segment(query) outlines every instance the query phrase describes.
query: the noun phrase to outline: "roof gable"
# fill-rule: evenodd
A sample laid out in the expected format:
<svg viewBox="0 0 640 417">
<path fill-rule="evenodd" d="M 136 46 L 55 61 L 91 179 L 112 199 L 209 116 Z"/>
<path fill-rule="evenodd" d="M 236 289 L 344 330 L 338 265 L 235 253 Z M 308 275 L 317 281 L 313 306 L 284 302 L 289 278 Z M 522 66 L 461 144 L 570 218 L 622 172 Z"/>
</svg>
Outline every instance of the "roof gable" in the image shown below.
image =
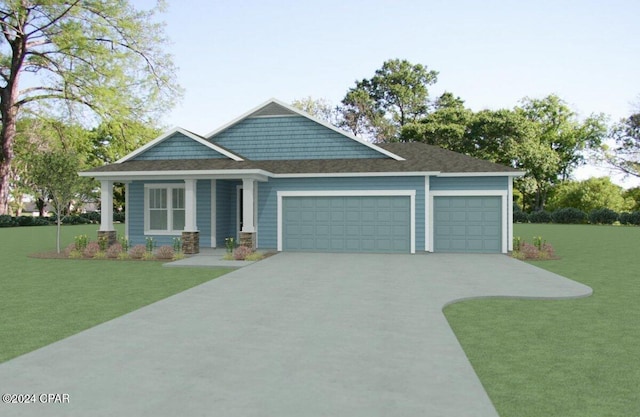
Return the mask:
<svg viewBox="0 0 640 417">
<path fill-rule="evenodd" d="M 180 128 L 175 128 L 150 142 L 116 162 L 119 163 L 132 160 L 152 160 L 191 159 L 231 159 L 237 161 L 243 161 L 241 157 L 218 145 L 214 144 L 195 134 Z"/>
<path fill-rule="evenodd" d="M 356 159 L 365 158 L 389 158 L 402 161 L 404 158 L 360 138 L 356 137 L 310 115 L 275 99 L 271 99 L 218 129 L 206 135 L 209 141 L 226 147 L 253 160 L 319 159 L 350 158 Z"/>
</svg>

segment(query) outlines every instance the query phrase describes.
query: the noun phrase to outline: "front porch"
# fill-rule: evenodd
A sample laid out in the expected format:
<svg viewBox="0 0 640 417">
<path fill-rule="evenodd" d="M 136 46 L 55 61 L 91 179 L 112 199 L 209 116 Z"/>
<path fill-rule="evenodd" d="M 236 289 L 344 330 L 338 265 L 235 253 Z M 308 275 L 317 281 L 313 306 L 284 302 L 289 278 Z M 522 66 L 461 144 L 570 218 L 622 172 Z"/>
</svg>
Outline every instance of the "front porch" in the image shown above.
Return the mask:
<svg viewBox="0 0 640 417">
<path fill-rule="evenodd" d="M 224 249 L 225 239 L 232 237 L 241 245 L 256 249 L 258 181 L 266 181 L 266 177 L 261 175 L 230 176 L 226 175 L 179 178 L 175 176 L 153 176 L 148 174 L 141 178 L 117 178 L 101 179 L 101 221 L 98 236 L 106 240 L 111 244 L 116 242 L 117 238 L 113 223 L 113 185 L 117 182 L 125 184 L 125 234 L 131 246 L 145 243 L 150 237 L 158 245 L 173 245 L 176 238 L 180 238 L 184 254 L 197 254 L 203 249 L 220 248 Z"/>
</svg>

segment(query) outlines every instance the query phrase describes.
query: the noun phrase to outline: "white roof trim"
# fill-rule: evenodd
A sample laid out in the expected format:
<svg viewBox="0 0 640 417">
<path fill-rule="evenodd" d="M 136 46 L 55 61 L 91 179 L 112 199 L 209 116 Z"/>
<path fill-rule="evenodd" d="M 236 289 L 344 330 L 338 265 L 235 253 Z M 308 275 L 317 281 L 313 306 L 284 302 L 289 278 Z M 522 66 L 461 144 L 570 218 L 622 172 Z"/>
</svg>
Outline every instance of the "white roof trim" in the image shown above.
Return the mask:
<svg viewBox="0 0 640 417">
<path fill-rule="evenodd" d="M 176 133 L 180 133 L 209 148 L 235 161 L 244 161 L 241 157 L 208 141 L 201 137 L 179 127 L 174 128 L 148 143 L 125 156 L 115 163 L 121 163 L 129 160 L 143 153 L 147 150 L 166 140 Z"/>
<path fill-rule="evenodd" d="M 326 122 L 316 118 L 275 98 L 271 98 L 271 99 L 250 110 L 237 118 L 204 136 L 208 139 L 249 117 L 256 112 L 270 104 L 275 103 L 297 114 L 313 121 L 348 138 L 356 141 L 378 152 L 398 161 L 403 161 L 405 159 L 393 153 L 381 148 L 376 145 L 342 130 Z"/>
<path fill-rule="evenodd" d="M 527 173 L 524 171 L 513 171 L 511 172 L 464 172 L 442 173 L 438 173 L 437 176 L 440 177 L 473 177 L 494 176 L 501 176 L 518 177 L 522 177 Z"/>
<path fill-rule="evenodd" d="M 421 177 L 441 174 L 437 171 L 430 172 L 424 171 L 415 171 L 413 172 L 360 172 L 328 173 L 296 173 L 276 174 L 272 174 L 272 178 L 305 178 L 328 177 L 377 177 L 400 176 L 419 176 Z"/>
<path fill-rule="evenodd" d="M 260 169 L 240 169 L 228 170 L 222 169 L 220 170 L 177 170 L 155 171 L 127 171 L 105 172 L 79 172 L 78 174 L 83 177 L 93 177 L 97 179 L 118 181 L 125 180 L 151 179 L 166 178 L 176 179 L 195 178 L 205 179 L 212 178 L 238 178 L 250 176 L 254 176 L 264 180 L 273 176 L 270 172 Z"/>
</svg>

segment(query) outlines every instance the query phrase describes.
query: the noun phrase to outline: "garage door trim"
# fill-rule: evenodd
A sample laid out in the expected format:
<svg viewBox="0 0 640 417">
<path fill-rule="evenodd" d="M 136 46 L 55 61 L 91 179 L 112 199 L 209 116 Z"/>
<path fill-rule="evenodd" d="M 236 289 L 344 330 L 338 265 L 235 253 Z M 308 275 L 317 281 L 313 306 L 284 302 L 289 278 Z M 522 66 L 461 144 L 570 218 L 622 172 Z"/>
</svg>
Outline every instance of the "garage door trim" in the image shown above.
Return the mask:
<svg viewBox="0 0 640 417">
<path fill-rule="evenodd" d="M 508 190 L 437 190 L 429 192 L 429 207 L 431 207 L 429 215 L 429 252 L 434 252 L 434 197 L 442 196 L 455 197 L 477 197 L 496 196 L 501 197 L 502 208 L 501 219 L 502 238 L 501 251 L 503 253 L 507 253 L 508 245 Z"/>
<path fill-rule="evenodd" d="M 390 196 L 397 196 L 410 197 L 410 253 L 415 254 L 415 206 L 416 190 L 307 190 L 303 191 L 277 191 L 277 251 L 283 251 L 283 197 L 333 197 L 337 196 L 346 197 L 367 197 Z"/>
</svg>

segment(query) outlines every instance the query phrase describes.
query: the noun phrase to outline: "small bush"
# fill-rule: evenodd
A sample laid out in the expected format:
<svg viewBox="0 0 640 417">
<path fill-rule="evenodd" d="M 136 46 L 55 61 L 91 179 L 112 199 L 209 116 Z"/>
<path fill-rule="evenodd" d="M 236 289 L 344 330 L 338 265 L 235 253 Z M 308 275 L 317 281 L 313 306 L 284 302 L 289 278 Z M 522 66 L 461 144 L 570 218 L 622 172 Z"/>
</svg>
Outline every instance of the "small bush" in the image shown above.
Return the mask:
<svg viewBox="0 0 640 417">
<path fill-rule="evenodd" d="M 254 252 L 250 254 L 245 256 L 244 260 L 247 261 L 258 261 L 264 258 L 264 254 L 260 252 Z"/>
<path fill-rule="evenodd" d="M 146 252 L 146 250 L 142 258 L 142 259 L 146 261 L 154 260 L 156 259 L 153 253 L 151 252 Z"/>
<path fill-rule="evenodd" d="M 92 222 L 91 221 L 85 218 L 78 215 L 72 215 L 70 216 L 64 216 L 62 219 L 62 224 L 72 225 L 85 224 L 89 224 Z"/>
<path fill-rule="evenodd" d="M 120 253 L 119 253 L 117 257 L 118 260 L 126 260 L 130 258 L 128 252 L 124 251 Z"/>
<path fill-rule="evenodd" d="M 618 220 L 618 213 L 610 209 L 606 208 L 599 209 L 593 210 L 589 213 L 589 219 L 590 223 L 595 224 L 606 224 L 608 225 L 612 224 Z"/>
<path fill-rule="evenodd" d="M 105 252 L 103 251 L 98 251 L 93 257 L 93 259 L 107 259 L 107 256 Z"/>
<path fill-rule="evenodd" d="M 620 221 L 622 224 L 633 225 L 640 225 L 640 211 L 633 211 L 635 212 L 627 213 L 621 213 L 620 217 Z M 624 218 L 624 223 L 623 220 L 623 214 L 625 215 Z"/>
<path fill-rule="evenodd" d="M 69 258 L 74 259 L 79 259 L 83 257 L 83 252 L 73 249 L 69 254 Z"/>
<path fill-rule="evenodd" d="M 99 212 L 94 211 L 90 212 L 82 213 L 79 216 L 85 219 L 94 224 L 96 224 L 100 222 L 101 218 L 101 213 Z"/>
<path fill-rule="evenodd" d="M 75 243 L 71 243 L 64 249 L 63 253 L 64 253 L 66 257 L 70 257 L 71 252 L 76 251 L 76 245 Z"/>
<path fill-rule="evenodd" d="M 47 226 L 51 224 L 48 219 L 47 219 L 43 217 L 35 217 L 33 221 L 34 222 L 33 225 L 38 226 Z"/>
<path fill-rule="evenodd" d="M 89 242 L 86 246 L 83 251 L 84 256 L 89 258 L 93 258 L 99 251 L 100 253 L 100 247 L 98 243 L 99 242 Z"/>
<path fill-rule="evenodd" d="M 528 215 L 529 222 L 534 223 L 550 223 L 552 220 L 551 215 L 546 211 L 534 211 Z"/>
<path fill-rule="evenodd" d="M 513 221 L 516 223 L 528 223 L 529 219 L 529 218 L 528 214 L 522 211 L 514 211 L 513 214 Z"/>
<path fill-rule="evenodd" d="M 9 215 L 0 215 L 0 227 L 12 227 L 17 225 L 17 223 L 13 217 Z"/>
<path fill-rule="evenodd" d="M 125 213 L 123 212 L 114 212 L 113 215 L 113 221 L 116 222 L 124 223 L 125 221 Z"/>
<path fill-rule="evenodd" d="M 132 259 L 142 259 L 145 254 L 147 253 L 146 246 L 144 245 L 139 244 L 134 246 L 129 250 L 129 254 Z"/>
<path fill-rule="evenodd" d="M 156 251 L 155 257 L 158 259 L 167 259 L 169 260 L 174 258 L 175 254 L 175 252 L 172 246 L 164 245 L 165 246 L 160 246 Z"/>
<path fill-rule="evenodd" d="M 106 256 L 109 258 L 118 258 L 121 253 L 123 253 L 123 249 L 122 244 L 118 242 L 113 244 L 108 248 L 106 252 Z"/>
<path fill-rule="evenodd" d="M 585 222 L 587 216 L 585 212 L 575 208 L 570 207 L 568 208 L 563 208 L 556 210 L 552 213 L 551 212 L 551 217 L 554 223 L 565 224 L 580 224 Z"/>
<path fill-rule="evenodd" d="M 233 256 L 235 260 L 243 260 L 254 251 L 250 248 L 245 246 L 239 246 L 233 251 Z"/>
<path fill-rule="evenodd" d="M 15 222 L 16 220 L 18 226 L 31 226 L 35 225 L 34 218 L 31 216 L 20 216 L 15 219 Z"/>
</svg>

